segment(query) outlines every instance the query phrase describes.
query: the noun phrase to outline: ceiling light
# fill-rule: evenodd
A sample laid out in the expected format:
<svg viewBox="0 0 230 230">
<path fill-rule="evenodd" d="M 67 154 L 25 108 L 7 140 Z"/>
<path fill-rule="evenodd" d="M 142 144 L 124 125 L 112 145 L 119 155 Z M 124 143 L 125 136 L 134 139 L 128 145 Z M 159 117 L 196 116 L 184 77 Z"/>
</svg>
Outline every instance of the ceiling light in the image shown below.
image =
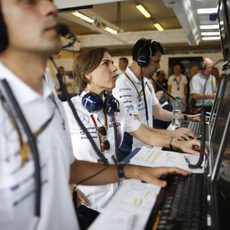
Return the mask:
<svg viewBox="0 0 230 230">
<path fill-rule="evenodd" d="M 94 19 L 91 18 L 86 16 L 87 15 L 82 14 L 77 11 L 76 11 L 72 13 L 73 15 L 79 18 L 81 18 L 81 19 L 90 23 L 94 23 Z"/>
<path fill-rule="evenodd" d="M 215 36 L 213 37 L 202 37 L 202 40 L 206 41 L 211 40 L 220 40 L 220 36 Z"/>
<path fill-rule="evenodd" d="M 105 27 L 104 29 L 108 32 L 113 33 L 111 34 L 116 34 L 119 33 L 115 30 L 109 27 Z"/>
<path fill-rule="evenodd" d="M 200 29 L 219 29 L 219 25 L 217 24 L 213 25 L 200 25 Z"/>
<path fill-rule="evenodd" d="M 139 4 L 135 6 L 137 7 L 136 8 L 147 18 L 150 18 L 151 16 L 151 14 L 145 9 L 143 5 Z"/>
<path fill-rule="evenodd" d="M 220 34 L 220 32 L 201 32 L 201 35 L 204 36 L 219 36 Z"/>
<path fill-rule="evenodd" d="M 217 9 L 217 7 L 215 8 L 205 8 L 197 9 L 197 13 L 200 14 L 217 14 L 218 7 Z"/>
<path fill-rule="evenodd" d="M 155 28 L 159 31 L 164 31 L 164 28 L 158 23 L 154 23 Z"/>
</svg>

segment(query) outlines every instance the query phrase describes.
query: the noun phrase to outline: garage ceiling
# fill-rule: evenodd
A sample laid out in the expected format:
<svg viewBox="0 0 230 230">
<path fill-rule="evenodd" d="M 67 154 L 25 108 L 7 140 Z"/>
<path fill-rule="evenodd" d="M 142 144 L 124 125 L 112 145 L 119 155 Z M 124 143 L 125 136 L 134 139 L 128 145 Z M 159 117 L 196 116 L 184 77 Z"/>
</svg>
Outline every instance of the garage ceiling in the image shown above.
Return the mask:
<svg viewBox="0 0 230 230">
<path fill-rule="evenodd" d="M 91 47 L 100 46 L 107 46 L 112 54 L 123 55 L 130 52 L 132 45 L 141 37 L 150 38 L 161 42 L 166 49 L 167 53 L 220 51 L 220 40 L 214 41 L 202 41 L 200 33 L 200 25 L 217 23 L 217 18 L 211 14 L 197 15 L 197 8 L 217 7 L 219 0 L 143 0 L 135 1 L 125 0 L 121 1 L 111 0 L 67 0 L 57 0 L 55 1 L 60 11 L 57 21 L 67 24 L 72 32 L 76 35 L 79 41 L 76 43 L 75 50 L 79 50 Z M 70 14 L 77 9 L 85 15 L 89 16 L 95 20 L 94 24 L 88 23 Z M 136 8 L 136 3 L 140 3 L 151 13 L 151 18 L 145 18 Z M 118 34 L 114 35 L 104 30 L 106 25 L 118 31 Z M 160 23 L 165 30 L 161 32 L 156 30 L 154 26 L 155 21 Z"/>
</svg>

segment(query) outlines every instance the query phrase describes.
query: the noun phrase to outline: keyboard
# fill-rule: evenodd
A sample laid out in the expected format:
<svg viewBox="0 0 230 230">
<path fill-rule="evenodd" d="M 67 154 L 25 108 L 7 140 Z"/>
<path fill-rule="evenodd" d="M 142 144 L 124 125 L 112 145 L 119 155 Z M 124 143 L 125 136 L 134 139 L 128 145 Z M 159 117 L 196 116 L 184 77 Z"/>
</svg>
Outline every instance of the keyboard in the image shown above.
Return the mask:
<svg viewBox="0 0 230 230">
<path fill-rule="evenodd" d="M 189 129 L 193 131 L 196 135 L 199 135 L 200 133 L 200 129 L 201 127 L 200 122 L 193 122 L 191 121 L 188 126 Z"/>
<path fill-rule="evenodd" d="M 206 183 L 205 174 L 193 174 L 190 176 L 184 177 L 179 175 L 173 176 L 169 176 L 168 185 L 163 193 L 165 193 L 163 196 L 162 207 L 161 205 L 160 212 L 158 209 L 158 218 L 157 225 L 156 229 L 161 230 L 169 229 L 192 230 L 205 229 L 206 227 Z"/>
</svg>

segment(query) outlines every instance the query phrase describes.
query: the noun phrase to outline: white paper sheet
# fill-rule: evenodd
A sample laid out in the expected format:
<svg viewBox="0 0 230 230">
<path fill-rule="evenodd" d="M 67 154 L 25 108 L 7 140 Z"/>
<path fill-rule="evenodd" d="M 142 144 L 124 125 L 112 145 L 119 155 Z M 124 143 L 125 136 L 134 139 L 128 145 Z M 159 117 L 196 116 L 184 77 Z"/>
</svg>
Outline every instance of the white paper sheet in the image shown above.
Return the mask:
<svg viewBox="0 0 230 230">
<path fill-rule="evenodd" d="M 199 156 L 188 154 L 184 154 L 176 152 L 168 151 L 162 151 L 162 150 L 158 148 L 154 148 L 150 149 L 150 148 L 143 147 L 130 161 L 129 164 L 145 166 L 152 167 L 175 167 L 189 171 L 193 173 L 202 173 L 204 172 L 204 168 L 193 169 L 189 168 L 188 163 L 188 161 L 193 164 L 197 162 L 199 157 Z"/>
<path fill-rule="evenodd" d="M 89 230 L 118 230 L 137 230 L 144 229 L 151 211 L 155 203 L 158 194 L 160 190 L 159 186 L 143 183 L 138 180 L 124 180 L 120 186 L 117 192 L 105 208 L 104 210 L 90 227 Z"/>
</svg>

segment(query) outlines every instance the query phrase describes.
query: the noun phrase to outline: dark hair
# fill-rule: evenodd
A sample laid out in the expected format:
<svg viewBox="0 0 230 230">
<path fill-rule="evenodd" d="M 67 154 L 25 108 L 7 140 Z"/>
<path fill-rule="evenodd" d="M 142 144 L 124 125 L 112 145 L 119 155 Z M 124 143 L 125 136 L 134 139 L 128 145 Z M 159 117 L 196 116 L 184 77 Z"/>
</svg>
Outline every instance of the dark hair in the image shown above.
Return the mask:
<svg viewBox="0 0 230 230">
<path fill-rule="evenodd" d="M 164 54 L 164 50 L 162 46 L 159 42 L 155 41 L 154 41 L 150 39 L 149 39 L 142 38 L 138 40 L 134 45 L 132 51 L 132 56 L 133 60 L 137 61 L 137 59 L 139 52 L 143 47 L 148 46 L 151 50 L 152 56 L 154 56 L 158 50 L 161 54 Z"/>
<path fill-rule="evenodd" d="M 8 42 L 8 40 L 7 29 L 5 23 L 3 19 L 2 7 L 1 4 L 2 4 L 0 0 L 0 53 L 4 51 L 7 48 L 9 40 Z"/>
<path fill-rule="evenodd" d="M 118 59 L 126 63 L 127 65 L 128 63 L 128 58 L 126 57 L 121 57 Z"/>
<path fill-rule="evenodd" d="M 74 74 L 77 78 L 77 81 L 79 85 L 80 91 L 81 92 L 82 92 L 89 82 L 89 81 L 85 76 L 90 73 L 95 69 L 98 67 L 102 60 L 105 52 L 109 51 L 108 50 L 107 48 L 94 48 L 81 52 L 79 55 L 75 60 L 73 66 L 73 70 Z"/>
</svg>

